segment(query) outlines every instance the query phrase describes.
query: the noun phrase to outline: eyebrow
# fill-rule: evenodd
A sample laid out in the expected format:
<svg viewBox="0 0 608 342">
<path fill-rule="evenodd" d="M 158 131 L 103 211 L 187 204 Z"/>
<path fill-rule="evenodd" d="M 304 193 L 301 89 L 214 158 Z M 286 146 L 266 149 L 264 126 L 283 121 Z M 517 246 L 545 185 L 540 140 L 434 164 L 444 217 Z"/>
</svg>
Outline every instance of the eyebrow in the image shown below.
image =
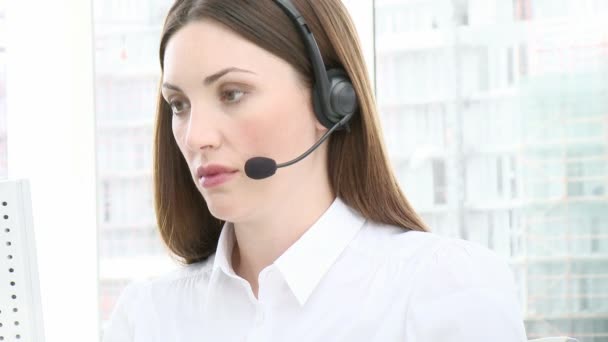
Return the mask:
<svg viewBox="0 0 608 342">
<path fill-rule="evenodd" d="M 255 74 L 255 72 L 247 70 L 234 67 L 228 67 L 217 72 L 205 78 L 203 83 L 206 87 L 210 85 L 219 79 L 223 76 L 231 72 L 239 72 Z M 176 91 L 183 92 L 180 88 L 176 86 L 166 82 L 161 87 Z"/>
</svg>

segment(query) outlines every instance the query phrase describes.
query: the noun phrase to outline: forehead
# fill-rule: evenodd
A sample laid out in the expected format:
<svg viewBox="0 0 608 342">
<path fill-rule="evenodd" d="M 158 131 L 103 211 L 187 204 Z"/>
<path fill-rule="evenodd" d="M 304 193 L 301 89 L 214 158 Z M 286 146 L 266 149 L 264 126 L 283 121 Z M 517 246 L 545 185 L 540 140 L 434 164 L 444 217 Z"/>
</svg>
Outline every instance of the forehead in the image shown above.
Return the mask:
<svg viewBox="0 0 608 342">
<path fill-rule="evenodd" d="M 257 73 L 283 73 L 292 68 L 289 64 L 258 46 L 240 36 L 226 27 L 211 20 L 198 20 L 187 24 L 174 33 L 167 43 L 164 58 L 164 79 L 182 78 L 187 75 L 203 73 L 208 74 L 227 67 L 232 66 L 251 70 Z"/>
</svg>

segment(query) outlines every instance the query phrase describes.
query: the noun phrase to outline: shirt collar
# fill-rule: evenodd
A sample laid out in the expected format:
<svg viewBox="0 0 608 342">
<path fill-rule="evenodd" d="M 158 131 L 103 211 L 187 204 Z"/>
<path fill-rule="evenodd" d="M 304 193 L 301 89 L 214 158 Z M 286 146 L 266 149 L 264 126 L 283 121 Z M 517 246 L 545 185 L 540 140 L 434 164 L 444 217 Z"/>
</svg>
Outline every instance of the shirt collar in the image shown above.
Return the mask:
<svg viewBox="0 0 608 342">
<path fill-rule="evenodd" d="M 235 242 L 234 228 L 232 222 L 226 222 L 223 227 L 220 234 L 214 260 L 213 265 L 213 271 L 220 269 L 225 273 L 230 276 L 237 276 L 232 266 L 231 261 L 232 257 L 232 253 Z"/>
<path fill-rule="evenodd" d="M 323 277 L 362 227 L 365 219 L 353 209 L 348 207 L 337 197 L 332 204 L 320 218 L 290 247 L 274 263 L 282 273 L 287 283 L 300 304 L 303 306 Z"/>
<path fill-rule="evenodd" d="M 357 212 L 345 204 L 338 196 L 331 205 L 313 225 L 273 263 L 278 268 L 300 305 L 304 305 L 323 277 L 363 226 L 365 219 Z M 237 277 L 230 262 L 235 240 L 233 223 L 226 223 L 221 231 L 214 261 L 213 270 L 220 269 L 230 276 Z"/>
</svg>

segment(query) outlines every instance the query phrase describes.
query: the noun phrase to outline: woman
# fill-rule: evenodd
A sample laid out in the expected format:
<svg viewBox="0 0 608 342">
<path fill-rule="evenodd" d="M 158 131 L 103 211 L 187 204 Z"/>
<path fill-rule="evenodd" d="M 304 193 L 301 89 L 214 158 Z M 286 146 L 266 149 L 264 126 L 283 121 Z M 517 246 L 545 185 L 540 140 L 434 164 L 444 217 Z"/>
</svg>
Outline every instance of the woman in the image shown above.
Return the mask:
<svg viewBox="0 0 608 342">
<path fill-rule="evenodd" d="M 390 341 L 525 341 L 525 333 L 510 269 L 491 252 L 466 241 L 445 238 L 429 233 L 398 187 L 383 146 L 374 100 L 355 29 L 340 0 L 178 0 L 167 14 L 159 53 L 163 75 L 156 122 L 155 167 L 156 214 L 163 240 L 174 255 L 187 266 L 164 277 L 130 285 L 121 296 L 105 332 L 104 341 Z M 277 171 L 273 160 L 286 161 L 302 156 Z"/>
</svg>

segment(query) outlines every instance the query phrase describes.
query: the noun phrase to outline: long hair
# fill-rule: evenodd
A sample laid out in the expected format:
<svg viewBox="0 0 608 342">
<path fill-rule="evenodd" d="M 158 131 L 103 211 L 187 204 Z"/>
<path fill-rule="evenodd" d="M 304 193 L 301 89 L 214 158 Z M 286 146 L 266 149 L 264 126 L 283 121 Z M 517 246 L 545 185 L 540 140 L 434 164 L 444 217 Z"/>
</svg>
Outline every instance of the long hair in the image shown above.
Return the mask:
<svg viewBox="0 0 608 342">
<path fill-rule="evenodd" d="M 410 205 L 400 188 L 391 168 L 384 145 L 375 102 L 357 33 L 349 15 L 341 0 L 291 0 L 307 22 L 315 37 L 325 63 L 329 67 L 340 67 L 345 69 L 351 80 L 359 100 L 359 112 L 350 122 L 351 132 L 339 131 L 334 133 L 328 141 L 328 170 L 333 193 L 369 220 L 401 227 L 405 230 L 427 231 L 426 226 Z M 223 222 L 212 216 L 203 197 L 193 183 L 187 164 L 172 135 L 170 108 L 164 100 L 159 91 L 155 127 L 154 170 L 155 211 L 160 234 L 168 248 L 182 263 L 189 264 L 204 260 L 215 252 Z M 245 39 L 286 61 L 296 70 L 307 85 L 312 85 L 312 69 L 306 48 L 294 25 L 273 0 L 177 0 L 168 13 L 162 33 L 160 48 L 160 61 L 162 70 L 166 46 L 171 37 L 181 28 L 191 22 L 203 19 L 213 21 L 228 28 Z"/>
</svg>

